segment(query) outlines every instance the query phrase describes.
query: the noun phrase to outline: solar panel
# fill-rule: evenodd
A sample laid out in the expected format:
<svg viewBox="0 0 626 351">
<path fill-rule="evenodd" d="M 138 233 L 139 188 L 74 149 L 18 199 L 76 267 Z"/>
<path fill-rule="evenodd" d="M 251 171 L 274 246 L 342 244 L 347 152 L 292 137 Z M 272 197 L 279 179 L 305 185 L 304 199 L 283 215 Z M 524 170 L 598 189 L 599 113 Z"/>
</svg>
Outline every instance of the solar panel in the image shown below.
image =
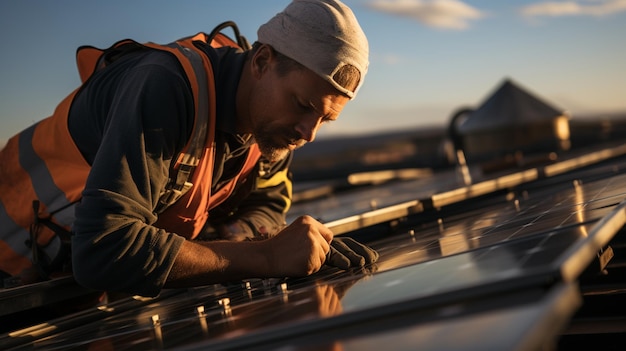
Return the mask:
<svg viewBox="0 0 626 351">
<path fill-rule="evenodd" d="M 111 347 L 115 349 L 222 349 L 250 347 L 269 350 L 278 345 L 306 350 L 311 345 L 330 347 L 338 345 L 347 350 L 361 350 L 364 345 L 383 345 L 396 340 L 394 349 L 418 345 L 431 350 L 460 349 L 480 349 L 517 342 L 516 349 L 530 349 L 554 335 L 554 328 L 561 327 L 581 302 L 575 282 L 625 223 L 626 176 L 621 166 L 624 160 L 618 158 L 589 169 L 582 166 L 575 172 L 555 172 L 550 178 L 503 175 L 479 182 L 474 189 L 445 182 L 433 183 L 423 191 L 414 189 L 419 180 L 390 184 L 365 191 L 370 194 L 355 193 L 305 204 L 307 208 L 318 206 L 321 215 L 329 219 L 336 215 L 335 206 L 323 207 L 331 201 L 340 206 L 356 203 L 343 214 L 361 223 L 368 217 L 375 223 L 383 223 L 385 218 L 397 218 L 393 225 L 373 226 L 374 238 L 368 242 L 381 253 L 379 263 L 362 270 L 342 271 L 328 267 L 310 277 L 298 279 L 253 279 L 243 282 L 164 292 L 160 297 L 150 300 L 127 299 L 41 325 L 0 336 L 0 346 L 6 349 L 84 349 L 88 347 Z M 381 208 L 365 210 L 364 201 L 373 193 L 379 194 Z M 458 336 L 459 343 L 430 337 L 453 332 Z M 471 332 L 482 336 L 490 330 L 490 338 L 462 337 L 470 322 Z M 444 194 L 460 190 L 470 195 L 464 199 Z M 437 195 L 444 204 L 435 207 Z M 483 194 L 484 183 L 492 187 Z M 502 330 L 495 338 L 492 330 Z M 512 174 L 528 175 L 527 170 Z M 337 227 L 340 219 L 328 225 Z M 385 333 L 376 332 L 377 324 Z M 541 325 L 553 328 L 536 329 Z"/>
</svg>

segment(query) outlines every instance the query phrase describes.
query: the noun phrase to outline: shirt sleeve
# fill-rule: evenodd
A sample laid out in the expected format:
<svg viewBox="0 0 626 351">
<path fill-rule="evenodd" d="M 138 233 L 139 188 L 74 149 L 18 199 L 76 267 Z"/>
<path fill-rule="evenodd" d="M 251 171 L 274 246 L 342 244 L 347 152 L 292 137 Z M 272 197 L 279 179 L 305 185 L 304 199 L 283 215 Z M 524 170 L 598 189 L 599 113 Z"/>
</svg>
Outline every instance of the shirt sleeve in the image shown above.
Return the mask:
<svg viewBox="0 0 626 351">
<path fill-rule="evenodd" d="M 79 283 L 93 289 L 124 292 L 145 296 L 156 296 L 164 285 L 184 238 L 152 226 L 158 218 L 153 210 L 167 181 L 171 161 L 185 143 L 193 121 L 193 104 L 187 80 L 178 71 L 178 62 L 172 57 L 160 52 L 153 61 L 146 60 L 116 75 L 116 66 L 111 66 L 109 74 L 101 74 L 86 85 L 75 102 L 73 114 L 88 113 L 82 118 L 90 118 L 102 114 L 91 131 L 101 140 L 91 162 L 92 168 L 87 180 L 82 199 L 76 208 L 73 230 L 72 249 L 74 275 Z M 90 110 L 97 105 L 100 111 Z"/>
</svg>

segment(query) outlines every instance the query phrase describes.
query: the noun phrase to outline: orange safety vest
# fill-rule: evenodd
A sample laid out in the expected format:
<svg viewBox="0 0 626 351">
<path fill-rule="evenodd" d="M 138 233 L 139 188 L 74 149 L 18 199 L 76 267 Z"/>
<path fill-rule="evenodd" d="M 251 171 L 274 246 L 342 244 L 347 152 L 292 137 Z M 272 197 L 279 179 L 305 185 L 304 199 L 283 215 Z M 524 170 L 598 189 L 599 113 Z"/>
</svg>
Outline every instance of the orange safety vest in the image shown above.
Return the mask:
<svg viewBox="0 0 626 351">
<path fill-rule="evenodd" d="M 91 168 L 84 159 L 69 133 L 67 121 L 70 107 L 78 88 L 58 105 L 53 115 L 35 124 L 10 139 L 4 149 L 0 151 L 0 241 L 0 270 L 14 276 L 19 275 L 24 269 L 43 264 L 51 267 L 62 255 L 64 245 L 69 243 L 69 229 L 74 220 L 74 204 L 79 201 Z M 97 70 L 105 66 L 104 54 L 113 49 L 128 47 L 163 50 L 174 54 L 181 64 L 190 82 L 195 108 L 195 119 L 191 137 L 178 158 L 170 174 L 170 179 L 155 211 L 160 214 L 156 226 L 191 239 L 196 237 L 208 219 L 208 211 L 226 200 L 240 182 L 247 180 L 260 157 L 260 152 L 256 144 L 251 147 L 244 166 L 239 174 L 212 195 L 211 190 L 214 156 L 214 140 L 216 113 L 214 77 L 210 61 L 205 54 L 194 46 L 193 41 L 209 42 L 212 47 L 230 46 L 240 47 L 221 32 L 209 37 L 204 32 L 191 37 L 184 38 L 168 45 L 161 45 L 152 43 L 140 44 L 130 40 L 119 41 L 106 51 L 92 47 L 81 47 L 77 52 L 77 61 L 80 78 L 83 83 Z"/>
</svg>

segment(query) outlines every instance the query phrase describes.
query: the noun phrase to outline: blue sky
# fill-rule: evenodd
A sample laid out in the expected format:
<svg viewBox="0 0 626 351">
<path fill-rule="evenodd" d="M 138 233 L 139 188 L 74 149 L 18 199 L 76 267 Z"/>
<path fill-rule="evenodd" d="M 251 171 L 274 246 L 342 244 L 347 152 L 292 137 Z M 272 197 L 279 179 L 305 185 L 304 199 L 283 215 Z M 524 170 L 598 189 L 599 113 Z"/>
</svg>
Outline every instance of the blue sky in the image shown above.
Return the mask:
<svg viewBox="0 0 626 351">
<path fill-rule="evenodd" d="M 345 0 L 357 16 L 370 42 L 370 69 L 357 98 L 348 104 L 339 120 L 322 128 L 319 136 L 365 133 L 433 125 L 445 125 L 456 108 L 464 106 L 477 106 L 507 77 L 557 108 L 568 111 L 572 117 L 626 111 L 626 0 L 518 1 L 484 0 Z M 256 39 L 256 29 L 288 4 L 290 0 L 152 0 L 113 0 L 101 1 L 79 0 L 2 0 L 0 7 L 0 145 L 17 132 L 51 114 L 59 101 L 78 86 L 79 80 L 74 61 L 76 48 L 84 44 L 104 48 L 123 38 L 164 43 L 201 31 L 208 32 L 221 21 L 234 20 L 251 43 Z"/>
</svg>

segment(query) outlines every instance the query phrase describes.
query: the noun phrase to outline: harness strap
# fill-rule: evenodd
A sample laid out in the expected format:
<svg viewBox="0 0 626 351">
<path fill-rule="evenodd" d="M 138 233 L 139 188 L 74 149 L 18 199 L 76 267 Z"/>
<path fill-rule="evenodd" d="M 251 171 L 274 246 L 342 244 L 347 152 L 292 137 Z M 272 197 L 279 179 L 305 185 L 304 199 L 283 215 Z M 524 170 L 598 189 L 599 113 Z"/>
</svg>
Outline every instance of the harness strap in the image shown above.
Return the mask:
<svg viewBox="0 0 626 351">
<path fill-rule="evenodd" d="M 71 232 L 66 229 L 62 226 L 52 221 L 51 219 L 54 212 L 45 218 L 39 217 L 39 212 L 40 204 L 39 200 L 33 200 L 33 221 L 30 227 L 29 234 L 29 239 L 24 243 L 31 249 L 33 266 L 36 267 L 41 278 L 46 279 L 50 278 L 50 273 L 61 271 L 65 268 L 64 265 L 71 263 Z M 44 246 L 38 245 L 38 236 L 41 224 L 53 231 L 56 235 L 51 241 Z M 64 210 L 63 208 L 56 211 Z"/>
</svg>

